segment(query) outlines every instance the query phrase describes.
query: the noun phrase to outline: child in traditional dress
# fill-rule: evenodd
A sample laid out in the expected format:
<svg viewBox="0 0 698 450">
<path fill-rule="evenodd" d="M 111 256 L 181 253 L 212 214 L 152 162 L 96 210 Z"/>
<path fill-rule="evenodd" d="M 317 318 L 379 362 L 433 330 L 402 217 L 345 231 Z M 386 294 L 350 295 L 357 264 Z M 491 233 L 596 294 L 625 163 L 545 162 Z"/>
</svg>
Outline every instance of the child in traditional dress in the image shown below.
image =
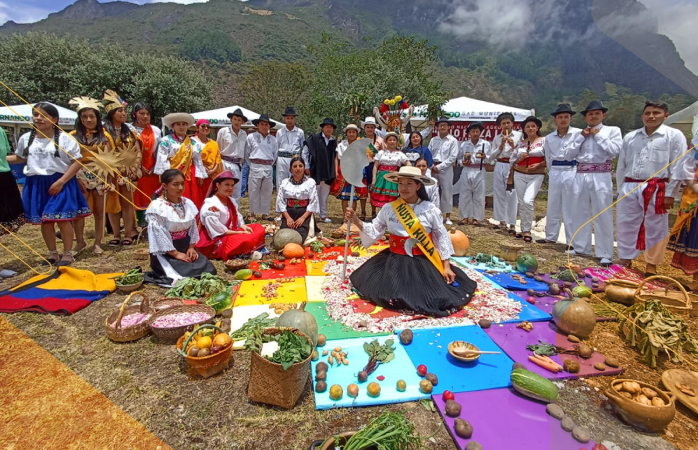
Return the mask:
<svg viewBox="0 0 698 450">
<path fill-rule="evenodd" d="M 435 182 L 431 185 L 425 185 L 425 189 L 429 198 L 429 201 L 438 207 L 439 206 L 440 198 L 438 183 L 436 180 L 428 175 L 428 161 L 424 158 L 418 158 L 415 162 L 415 166 L 420 169 L 422 175 L 430 178 Z"/>
<path fill-rule="evenodd" d="M 397 149 L 397 145 L 399 137 L 395 132 L 386 133 L 385 142 L 388 149 L 379 151 L 374 158 L 373 179 L 373 184 L 371 188 L 371 205 L 377 207 L 381 207 L 390 202 L 398 198 L 399 194 L 396 183 L 389 181 L 384 177 L 391 172 L 397 172 L 402 165 L 411 165 L 407 157 L 402 151 Z"/>
</svg>

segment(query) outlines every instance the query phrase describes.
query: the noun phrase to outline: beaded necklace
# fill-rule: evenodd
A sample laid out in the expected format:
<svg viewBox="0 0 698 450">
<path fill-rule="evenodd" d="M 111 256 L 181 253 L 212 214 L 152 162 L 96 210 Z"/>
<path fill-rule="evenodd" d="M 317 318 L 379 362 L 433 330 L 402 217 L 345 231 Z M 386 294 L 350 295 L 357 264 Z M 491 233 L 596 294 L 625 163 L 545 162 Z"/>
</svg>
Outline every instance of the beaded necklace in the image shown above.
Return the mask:
<svg viewBox="0 0 698 450">
<path fill-rule="evenodd" d="M 170 201 L 167 197 L 167 194 L 164 194 L 163 197 L 167 205 L 168 205 L 173 209 L 180 219 L 184 219 L 186 215 L 186 211 L 185 210 L 183 201 L 179 200 L 181 201 L 178 203 L 174 203 Z"/>
</svg>

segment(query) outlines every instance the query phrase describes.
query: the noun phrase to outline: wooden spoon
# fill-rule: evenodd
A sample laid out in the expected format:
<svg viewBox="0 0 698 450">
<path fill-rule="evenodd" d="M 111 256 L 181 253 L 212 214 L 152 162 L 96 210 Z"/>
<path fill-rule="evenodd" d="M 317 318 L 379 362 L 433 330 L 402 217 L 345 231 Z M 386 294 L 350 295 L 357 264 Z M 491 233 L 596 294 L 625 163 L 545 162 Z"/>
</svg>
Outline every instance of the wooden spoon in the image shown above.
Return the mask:
<svg viewBox="0 0 698 450">
<path fill-rule="evenodd" d="M 465 356 L 483 354 L 501 354 L 501 352 L 497 351 L 479 351 L 461 348 L 453 348 L 452 352 L 460 356 Z"/>
</svg>

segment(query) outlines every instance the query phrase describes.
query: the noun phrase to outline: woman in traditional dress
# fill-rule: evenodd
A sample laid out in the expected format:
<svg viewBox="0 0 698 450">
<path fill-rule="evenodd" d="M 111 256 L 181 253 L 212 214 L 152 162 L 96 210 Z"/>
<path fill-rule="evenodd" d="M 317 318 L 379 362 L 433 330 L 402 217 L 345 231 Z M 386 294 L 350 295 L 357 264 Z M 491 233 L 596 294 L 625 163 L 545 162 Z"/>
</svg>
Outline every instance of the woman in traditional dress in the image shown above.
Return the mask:
<svg viewBox="0 0 698 450">
<path fill-rule="evenodd" d="M 208 259 L 196 250 L 196 245 L 199 240 L 199 233 L 196 220 L 199 211 L 190 199 L 183 197 L 185 186 L 185 176 L 177 169 L 168 169 L 161 176 L 161 192 L 156 192 L 151 205 L 146 211 L 149 234 L 150 262 L 152 271 L 145 274 L 145 282 L 165 286 L 171 286 L 180 279 L 187 277 L 199 277 L 204 273 L 216 274 L 216 269 Z"/>
<path fill-rule="evenodd" d="M 158 127 L 151 125 L 152 110 L 145 102 L 137 102 L 134 106 L 131 115 L 133 122 L 127 126 L 138 135 L 141 141 L 142 157 L 142 172 L 137 184 L 138 189 L 135 193 L 134 198 L 134 202 L 136 206 L 136 213 L 139 226 L 145 226 L 145 210 L 150 206 L 152 195 L 160 186 L 159 176 L 154 173 L 157 151 L 162 136 L 162 132 Z"/>
<path fill-rule="evenodd" d="M 427 174 L 428 170 L 428 161 L 424 158 L 418 158 L 414 163 L 417 168 L 419 168 L 423 176 L 431 178 L 435 182 L 431 185 L 425 185 L 425 189 L 427 193 L 430 202 L 434 204 L 438 207 L 440 203 L 440 195 L 437 181 L 431 177 Z"/>
<path fill-rule="evenodd" d="M 687 275 L 692 275 L 692 282 L 684 287 L 688 290 L 698 291 L 698 221 L 696 221 L 696 214 L 698 210 L 698 171 L 697 169 L 694 179 L 687 184 L 682 195 L 680 208 L 677 218 L 671 231 L 667 248 L 675 252 L 672 259 L 671 266 L 680 269 Z M 693 144 L 698 143 L 694 138 Z"/>
<path fill-rule="evenodd" d="M 341 160 L 344 153 L 351 144 L 358 139 L 359 129 L 355 124 L 350 124 L 343 129 L 346 138 L 339 143 L 337 149 L 337 154 L 335 159 L 336 177 L 333 185 L 333 189 L 336 193 L 336 198 L 342 201 L 342 206 L 344 212 L 348 206 L 351 193 L 351 186 L 344 178 L 341 172 Z M 361 209 L 361 219 L 365 221 L 366 213 L 366 202 L 368 195 L 368 189 L 364 178 L 365 187 L 355 187 L 354 194 L 354 201 L 360 201 Z"/>
<path fill-rule="evenodd" d="M 201 119 L 196 122 L 196 132 L 192 140 L 198 144 L 202 162 L 206 172 L 207 176 L 201 188 L 201 192 L 208 192 L 209 188 L 213 179 L 223 171 L 223 163 L 218 143 L 214 140 L 209 138 L 210 128 L 210 122 L 205 119 Z"/>
<path fill-rule="evenodd" d="M 84 165 L 95 159 L 95 155 L 101 150 L 106 151 L 114 149 L 114 142 L 112 136 L 103 129 L 100 110 L 103 106 L 96 100 L 88 97 L 74 97 L 69 103 L 76 106 L 77 116 L 74 130 L 70 133 L 79 142 L 82 156 L 81 162 Z M 98 255 L 104 254 L 101 246 L 105 228 L 105 195 L 108 191 L 107 179 L 103 179 L 89 169 L 82 166 L 76 177 L 87 200 L 90 209 L 94 215 L 95 227 L 93 250 L 93 254 Z M 85 221 L 83 217 L 75 218 L 74 225 L 77 244 L 75 250 L 76 255 L 86 246 L 84 235 Z M 110 210 L 121 210 L 117 195 L 106 196 L 111 203 L 107 205 Z"/>
<path fill-rule="evenodd" d="M 41 225 L 42 235 L 49 251 L 48 264 L 68 265 L 75 261 L 72 252 L 74 235 L 72 223 L 76 218 L 90 216 L 89 208 L 75 176 L 80 168 L 80 148 L 73 138 L 61 132 L 57 125 L 59 118 L 58 109 L 48 102 L 39 102 L 34 107 L 33 116 L 34 130 L 20 137 L 15 154 L 7 157 L 7 162 L 11 164 L 27 162 L 24 171 L 26 180 L 22 194 L 24 213 L 27 221 L 36 225 Z M 64 245 L 64 254 L 59 255 L 56 245 L 56 235 L 54 226 L 57 222 Z"/>
<path fill-rule="evenodd" d="M 12 173 L 7 158 L 10 151 L 10 146 L 4 129 L 0 126 L 0 191 L 3 192 L 4 198 L 0 205 L 0 237 L 10 233 L 16 233 L 25 222 L 24 210 L 20 193 L 15 178 Z M 0 268 L 0 278 L 7 278 L 15 275 L 16 272 Z"/>
<path fill-rule="evenodd" d="M 387 174 L 386 179 L 399 185 L 399 199 L 382 207 L 376 218 L 370 223 L 362 223 L 351 208 L 347 210 L 346 218 L 359 228 L 363 246 L 367 248 L 384 235 L 386 229 L 390 234 L 390 247 L 380 252 L 351 273 L 350 278 L 353 287 L 361 296 L 384 308 L 413 311 L 417 313 L 440 317 L 445 317 L 459 310 L 469 303 L 477 287 L 476 282 L 468 278 L 460 269 L 450 266 L 449 259 L 454 252 L 452 244 L 444 225 L 440 209 L 428 199 L 425 186 L 434 184 L 432 179 L 423 175 L 417 167 L 401 167 L 399 172 Z M 411 229 L 416 231 L 409 232 L 403 224 L 411 224 Z M 415 239 L 419 241 L 419 246 L 409 246 Z M 425 255 L 424 250 L 429 252 L 430 256 Z"/>
<path fill-rule="evenodd" d="M 203 205 L 204 195 L 202 191 L 204 180 L 208 177 L 201 158 L 201 147 L 187 135 L 187 129 L 196 123 L 194 117 L 186 113 L 172 113 L 163 118 L 164 125 L 171 130 L 169 134 L 162 138 L 158 151 L 155 173 L 160 175 L 169 169 L 176 169 L 183 173 L 185 178 L 185 187 L 184 196 L 193 202 L 198 209 Z"/>
<path fill-rule="evenodd" d="M 532 241 L 531 230 L 534 217 L 534 202 L 544 180 L 546 164 L 544 149 L 545 138 L 540 133 L 542 122 L 534 116 L 529 116 L 521 123 L 524 131 L 524 137 L 517 145 L 512 155 L 512 163 L 510 171 L 510 176 L 507 183 L 507 190 L 515 189 L 518 197 L 518 206 L 520 218 L 521 234 L 516 234 L 517 238 L 523 238 L 527 243 Z"/>
<path fill-rule="evenodd" d="M 366 183 L 369 188 L 369 195 L 373 198 L 370 188 L 373 184 L 374 176 L 374 167 L 375 165 L 374 158 L 379 151 L 387 149 L 385 142 L 381 137 L 376 134 L 376 121 L 374 117 L 366 117 L 362 124 L 365 137 L 371 140 L 372 144 L 367 151 L 367 155 L 369 159 L 369 164 L 364 169 L 364 175 L 366 179 Z M 376 215 L 376 206 L 372 204 L 372 220 Z"/>
<path fill-rule="evenodd" d="M 196 248 L 209 259 L 221 259 L 225 261 L 241 255 L 246 255 L 264 247 L 265 231 L 264 227 L 255 223 L 246 225 L 237 203 L 233 196 L 235 185 L 239 181 L 231 171 L 224 171 L 213 180 L 208 190 L 200 215 L 201 224 L 199 241 Z"/>
<path fill-rule="evenodd" d="M 295 229 L 301 235 L 303 242 L 319 233 L 320 230 L 315 221 L 314 214 L 319 212 L 319 204 L 317 190 L 315 181 L 305 175 L 305 164 L 302 157 L 298 156 L 291 159 L 291 176 L 283 181 L 277 192 L 276 211 L 282 214 L 281 227 Z"/>
<path fill-rule="evenodd" d="M 429 170 L 433 164 L 433 159 L 431 151 L 428 147 L 423 145 L 422 133 L 414 131 L 409 134 L 409 143 L 403 150 L 412 165 L 416 165 L 416 161 L 421 158 L 425 160 Z"/>
<path fill-rule="evenodd" d="M 120 173 L 112 183 L 114 191 L 107 194 L 117 199 L 120 206 L 120 212 L 109 207 L 114 201 L 107 199 L 107 211 L 114 238 L 109 242 L 109 246 L 130 246 L 138 237 L 135 220 L 135 210 L 133 201 L 137 180 L 141 174 L 142 156 L 140 140 L 136 134 L 126 124 L 127 119 L 126 104 L 113 90 L 106 90 L 104 98 L 107 102 L 105 109 L 107 116 L 104 127 L 114 140 L 116 154 L 124 153 L 125 160 L 120 168 Z M 121 231 L 120 220 L 123 216 L 125 238 L 121 240 Z"/>
<path fill-rule="evenodd" d="M 373 179 L 373 184 L 371 188 L 371 204 L 375 207 L 381 207 L 390 202 L 398 198 L 399 194 L 397 184 L 386 179 L 385 176 L 393 172 L 397 172 L 402 165 L 411 165 L 405 154 L 401 151 L 397 149 L 397 145 L 399 136 L 393 132 L 386 133 L 385 142 L 388 149 L 379 151 L 374 158 Z"/>
</svg>

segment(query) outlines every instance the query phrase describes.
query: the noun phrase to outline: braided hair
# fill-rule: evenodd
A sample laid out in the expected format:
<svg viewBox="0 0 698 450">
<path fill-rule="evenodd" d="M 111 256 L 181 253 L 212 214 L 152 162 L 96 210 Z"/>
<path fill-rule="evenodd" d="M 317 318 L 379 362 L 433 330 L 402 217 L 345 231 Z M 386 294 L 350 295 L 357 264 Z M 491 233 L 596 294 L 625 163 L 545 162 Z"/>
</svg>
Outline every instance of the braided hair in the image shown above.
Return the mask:
<svg viewBox="0 0 698 450">
<path fill-rule="evenodd" d="M 75 122 L 76 138 L 79 143 L 84 145 L 103 144 L 108 141 L 104 132 L 104 128 L 100 112 L 93 108 L 85 108 L 79 112 Z M 82 114 L 88 111 L 93 111 L 96 117 L 97 124 L 96 125 L 96 132 L 93 138 L 92 142 L 88 142 L 86 135 L 87 130 L 82 121 Z"/>
<path fill-rule="evenodd" d="M 57 109 L 53 104 L 46 102 L 40 102 L 33 106 L 36 110 L 40 109 L 47 115 L 53 119 L 57 122 L 59 118 L 59 113 Z M 58 157 L 60 156 L 58 143 L 59 141 L 61 129 L 54 122 L 54 135 L 52 140 L 53 142 L 55 151 L 53 156 Z M 31 146 L 36 136 L 36 128 L 32 127 L 28 141 L 27 146 L 27 150 Z"/>
</svg>

